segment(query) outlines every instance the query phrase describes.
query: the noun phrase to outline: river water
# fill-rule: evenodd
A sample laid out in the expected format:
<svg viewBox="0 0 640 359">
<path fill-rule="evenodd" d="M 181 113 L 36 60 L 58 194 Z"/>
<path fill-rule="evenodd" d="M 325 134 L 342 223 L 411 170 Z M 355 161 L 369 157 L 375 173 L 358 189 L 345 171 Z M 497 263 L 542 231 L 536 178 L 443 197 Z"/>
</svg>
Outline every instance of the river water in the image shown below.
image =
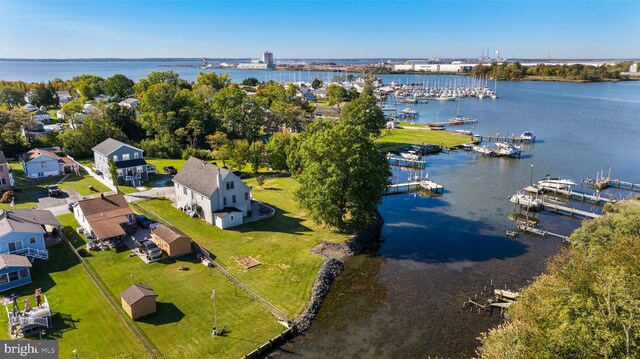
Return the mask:
<svg viewBox="0 0 640 359">
<path fill-rule="evenodd" d="M 479 334 L 500 322 L 500 315 L 480 315 L 462 309 L 462 303 L 489 285 L 518 289 L 544 271 L 546 261 L 562 247 L 559 239 L 544 239 L 521 235 L 514 240 L 506 238 L 505 231 L 514 229 L 514 207 L 506 199 L 524 187 L 548 174 L 577 181 L 610 168 L 613 177 L 640 184 L 640 82 L 601 83 L 497 82 L 499 100 L 466 98 L 455 102 L 433 102 L 412 106 L 420 112 L 419 122 L 443 121 L 458 114 L 479 119 L 478 124 L 455 127 L 486 135 L 518 134 L 527 129 L 537 134 L 537 143 L 524 146 L 522 158 L 487 158 L 460 151 L 426 157 L 430 177 L 446 187 L 445 194 L 433 197 L 410 194 L 385 197 L 380 210 L 385 222 L 380 239 L 371 244 L 366 253 L 349 260 L 343 273 L 337 278 L 312 328 L 282 348 L 275 356 L 299 356 L 309 358 L 389 358 L 436 357 L 467 358 L 473 356 Z M 0 80 L 46 81 L 56 77 L 67 78 L 86 73 L 107 77 L 119 72 L 136 80 L 151 71 L 167 69 L 165 62 L 38 62 L 0 61 Z M 329 80 L 333 74 L 283 71 L 215 70 L 230 73 L 236 82 L 250 76 L 263 80 L 308 80 L 316 76 Z M 581 224 L 579 220 L 547 213 L 534 215 L 541 229 L 567 235 Z M 382 75 L 385 82 L 409 83 L 461 81 L 461 77 L 424 75 Z M 186 79 L 193 81 L 201 69 L 170 67 Z M 629 192 L 609 189 L 602 194 L 620 199 L 632 196 Z M 569 201 L 574 207 L 601 212 L 601 207 Z M 405 180 L 409 172 L 394 169 L 394 181 Z M 588 192 L 593 190 L 583 187 L 576 189 Z"/>
</svg>

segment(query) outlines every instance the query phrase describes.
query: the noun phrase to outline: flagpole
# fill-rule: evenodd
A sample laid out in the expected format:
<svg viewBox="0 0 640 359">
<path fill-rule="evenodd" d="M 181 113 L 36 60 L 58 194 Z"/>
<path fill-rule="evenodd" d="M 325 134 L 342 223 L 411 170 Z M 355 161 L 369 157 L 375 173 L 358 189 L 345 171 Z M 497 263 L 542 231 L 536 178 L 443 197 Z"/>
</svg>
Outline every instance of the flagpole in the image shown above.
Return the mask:
<svg viewBox="0 0 640 359">
<path fill-rule="evenodd" d="M 217 320 L 216 305 L 215 290 L 212 291 L 212 296 L 214 304 L 214 325 L 212 333 L 212 336 L 217 336 Z"/>
</svg>

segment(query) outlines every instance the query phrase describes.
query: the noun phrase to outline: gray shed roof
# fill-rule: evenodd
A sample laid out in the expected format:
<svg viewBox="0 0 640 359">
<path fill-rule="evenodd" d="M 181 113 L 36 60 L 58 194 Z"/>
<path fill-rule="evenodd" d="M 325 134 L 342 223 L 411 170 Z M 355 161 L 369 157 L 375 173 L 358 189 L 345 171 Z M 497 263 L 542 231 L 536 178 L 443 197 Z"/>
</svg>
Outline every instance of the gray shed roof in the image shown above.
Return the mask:
<svg viewBox="0 0 640 359">
<path fill-rule="evenodd" d="M 207 162 L 195 157 L 190 157 L 179 172 L 173 179 L 173 182 L 179 184 L 205 196 L 209 197 L 214 193 L 217 188 L 216 176 L 220 173 L 223 181 L 227 175 L 234 175 L 229 170 Z"/>
<path fill-rule="evenodd" d="M 159 296 L 154 290 L 147 285 L 142 283 L 133 285 L 121 293 L 121 297 L 124 301 L 130 305 L 134 304 L 145 297 L 151 296 L 155 297 Z"/>
<path fill-rule="evenodd" d="M 4 269 L 12 267 L 32 267 L 31 262 L 25 256 L 10 254 L 0 254 L 0 269 Z"/>
<path fill-rule="evenodd" d="M 122 146 L 126 146 L 142 151 L 142 150 L 138 148 L 111 138 L 109 138 L 99 144 L 92 149 L 94 151 L 107 156 Z"/>
</svg>

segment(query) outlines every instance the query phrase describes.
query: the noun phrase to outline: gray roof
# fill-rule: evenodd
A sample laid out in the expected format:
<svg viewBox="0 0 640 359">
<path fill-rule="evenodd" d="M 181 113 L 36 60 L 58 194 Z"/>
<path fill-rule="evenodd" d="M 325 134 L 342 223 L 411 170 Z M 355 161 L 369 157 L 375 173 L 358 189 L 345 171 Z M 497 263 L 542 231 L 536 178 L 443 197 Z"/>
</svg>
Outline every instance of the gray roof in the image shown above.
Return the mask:
<svg viewBox="0 0 640 359">
<path fill-rule="evenodd" d="M 51 211 L 47 210 L 23 209 L 18 209 L 14 210 L 0 210 L 0 236 L 13 231 L 44 233 L 43 225 L 61 226 L 61 224 Z"/>
<path fill-rule="evenodd" d="M 4 155 L 3 151 L 0 151 L 0 164 L 4 164 L 8 162 L 7 161 Z"/>
<path fill-rule="evenodd" d="M 121 298 L 125 300 L 129 305 L 132 305 L 145 297 L 150 296 L 157 297 L 159 295 L 148 286 L 148 285 L 140 283 L 142 284 L 137 284 L 133 285 L 121 293 Z"/>
<path fill-rule="evenodd" d="M 32 267 L 31 262 L 25 256 L 10 254 L 0 254 L 0 269 L 4 269 L 12 267 Z"/>
<path fill-rule="evenodd" d="M 126 146 L 142 151 L 142 150 L 136 147 L 132 146 L 111 138 L 109 138 L 99 144 L 92 149 L 94 151 L 107 156 L 122 146 Z"/>
<path fill-rule="evenodd" d="M 173 179 L 173 182 L 179 184 L 205 196 L 209 197 L 217 190 L 217 185 L 216 176 L 220 173 L 223 181 L 227 175 L 234 175 L 229 170 L 207 162 L 195 157 L 190 157 L 179 172 Z"/>
<path fill-rule="evenodd" d="M 32 114 L 37 115 L 49 115 L 49 113 L 41 110 L 39 109 L 37 110 Z"/>
</svg>

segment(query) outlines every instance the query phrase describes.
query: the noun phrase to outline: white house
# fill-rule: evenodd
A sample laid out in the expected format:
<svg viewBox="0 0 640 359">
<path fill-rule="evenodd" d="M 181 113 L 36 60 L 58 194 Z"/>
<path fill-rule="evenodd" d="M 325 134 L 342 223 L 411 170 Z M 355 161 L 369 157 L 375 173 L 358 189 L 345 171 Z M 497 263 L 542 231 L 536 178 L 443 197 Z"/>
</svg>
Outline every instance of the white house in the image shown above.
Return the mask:
<svg viewBox="0 0 640 359">
<path fill-rule="evenodd" d="M 48 122 L 51 118 L 50 114 L 47 112 L 39 109 L 31 113 L 31 118 L 34 120 L 44 122 Z"/>
<path fill-rule="evenodd" d="M 176 196 L 176 206 L 191 215 L 198 216 L 207 222 L 220 228 L 225 229 L 243 224 L 243 218 L 249 216 L 251 211 L 251 190 L 248 186 L 229 170 L 191 156 L 180 171 L 173 179 Z"/>
<path fill-rule="evenodd" d="M 109 102 L 111 99 L 112 98 L 104 94 L 101 94 L 94 97 L 95 102 L 96 101 L 100 101 Z"/>
<path fill-rule="evenodd" d="M 128 98 L 118 103 L 121 106 L 129 107 L 130 108 L 134 108 L 136 107 L 140 104 L 140 100 L 139 100 L 135 98 Z"/>
<path fill-rule="evenodd" d="M 68 102 L 72 99 L 72 97 L 69 91 L 56 91 L 59 101 L 60 104 L 64 104 Z"/>
</svg>

